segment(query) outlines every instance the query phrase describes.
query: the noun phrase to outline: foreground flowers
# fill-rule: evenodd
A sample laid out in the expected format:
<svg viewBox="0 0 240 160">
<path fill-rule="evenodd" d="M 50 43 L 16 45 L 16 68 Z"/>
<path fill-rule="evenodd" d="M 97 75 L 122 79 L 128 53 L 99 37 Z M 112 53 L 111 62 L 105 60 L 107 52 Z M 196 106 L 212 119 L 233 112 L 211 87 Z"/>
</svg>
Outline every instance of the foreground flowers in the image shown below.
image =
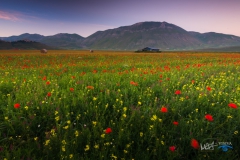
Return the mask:
<svg viewBox="0 0 240 160">
<path fill-rule="evenodd" d="M 168 111 L 166 107 L 162 107 L 160 111 L 164 113 L 167 113 Z"/>
<path fill-rule="evenodd" d="M 228 106 L 231 108 L 237 109 L 237 105 L 233 103 L 229 103 Z"/>
<path fill-rule="evenodd" d="M 176 147 L 174 146 L 170 146 L 169 149 L 172 153 L 173 152 L 176 150 Z"/>
<path fill-rule="evenodd" d="M 112 129 L 111 128 L 107 128 L 105 131 L 106 134 L 108 134 L 112 132 Z"/>
<path fill-rule="evenodd" d="M 14 104 L 14 108 L 18 109 L 19 107 L 20 109 L 20 105 L 21 104 L 18 103 Z"/>
<path fill-rule="evenodd" d="M 87 86 L 87 89 L 94 89 L 94 87 L 92 86 Z"/>
<path fill-rule="evenodd" d="M 47 95 L 49 98 L 51 96 L 51 92 L 48 92 Z"/>
<path fill-rule="evenodd" d="M 213 119 L 212 115 L 208 114 L 206 116 L 205 114 L 205 119 L 209 121 L 213 121 Z"/>
<path fill-rule="evenodd" d="M 130 81 L 130 83 L 131 85 L 138 86 L 138 83 L 133 81 Z"/>
<path fill-rule="evenodd" d="M 181 91 L 180 90 L 176 90 L 175 93 L 176 95 L 180 95 L 181 93 Z"/>
<path fill-rule="evenodd" d="M 175 121 L 172 123 L 176 126 L 180 123 L 176 121 Z"/>
<path fill-rule="evenodd" d="M 191 145 L 194 149 L 198 149 L 200 146 L 199 147 L 199 143 L 196 139 L 192 139 L 191 141 Z"/>
</svg>

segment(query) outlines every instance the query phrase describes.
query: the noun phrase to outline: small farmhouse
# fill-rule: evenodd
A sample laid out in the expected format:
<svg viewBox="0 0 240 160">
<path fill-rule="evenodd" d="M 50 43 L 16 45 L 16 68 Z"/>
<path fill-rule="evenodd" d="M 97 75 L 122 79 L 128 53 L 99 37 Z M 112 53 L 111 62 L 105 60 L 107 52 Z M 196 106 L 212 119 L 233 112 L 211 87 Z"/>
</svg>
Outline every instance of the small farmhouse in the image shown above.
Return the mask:
<svg viewBox="0 0 240 160">
<path fill-rule="evenodd" d="M 159 50 L 159 49 L 147 47 L 146 47 L 141 50 L 143 51 L 147 51 L 158 52 Z"/>
</svg>

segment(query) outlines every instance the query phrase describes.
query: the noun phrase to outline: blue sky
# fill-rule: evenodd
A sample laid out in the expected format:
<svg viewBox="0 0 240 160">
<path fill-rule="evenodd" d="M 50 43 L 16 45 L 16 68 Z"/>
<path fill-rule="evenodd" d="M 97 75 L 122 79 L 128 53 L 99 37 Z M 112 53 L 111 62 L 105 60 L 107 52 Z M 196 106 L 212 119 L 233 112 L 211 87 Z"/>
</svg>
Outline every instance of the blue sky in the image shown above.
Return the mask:
<svg viewBox="0 0 240 160">
<path fill-rule="evenodd" d="M 235 35 L 240 36 L 240 23 L 239 19 L 240 15 L 240 0 L 0 0 L 0 37 L 19 35 L 23 33 L 37 33 L 45 36 L 60 33 L 76 33 L 84 37 L 88 36 L 99 30 L 105 30 L 133 24 L 145 21 L 156 21 L 161 22 L 165 21 L 176 25 L 188 31 L 196 31 L 201 33 L 208 32 L 215 32 Z"/>
</svg>

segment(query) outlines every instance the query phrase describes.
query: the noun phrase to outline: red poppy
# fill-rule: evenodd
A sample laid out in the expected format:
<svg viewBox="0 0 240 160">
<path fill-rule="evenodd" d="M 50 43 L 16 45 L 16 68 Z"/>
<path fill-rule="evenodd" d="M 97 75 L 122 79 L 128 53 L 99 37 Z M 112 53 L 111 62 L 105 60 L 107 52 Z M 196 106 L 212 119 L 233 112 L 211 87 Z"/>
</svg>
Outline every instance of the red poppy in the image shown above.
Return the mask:
<svg viewBox="0 0 240 160">
<path fill-rule="evenodd" d="M 168 112 L 167 108 L 166 107 L 162 107 L 160 111 L 164 113 Z"/>
<path fill-rule="evenodd" d="M 181 91 L 180 90 L 176 90 L 175 93 L 177 95 L 181 94 Z"/>
<path fill-rule="evenodd" d="M 176 150 L 176 147 L 174 146 L 170 146 L 169 149 L 172 153 L 173 152 Z"/>
<path fill-rule="evenodd" d="M 213 121 L 213 119 L 212 115 L 208 114 L 206 116 L 205 114 L 205 119 L 207 119 L 209 121 Z"/>
<path fill-rule="evenodd" d="M 47 80 L 46 85 L 49 85 L 50 83 L 50 81 L 48 81 Z"/>
<path fill-rule="evenodd" d="M 18 109 L 19 107 L 20 109 L 20 105 L 21 104 L 18 103 L 14 104 L 14 108 Z"/>
<path fill-rule="evenodd" d="M 232 108 L 237 109 L 237 105 L 233 103 L 229 103 L 228 106 Z"/>
<path fill-rule="evenodd" d="M 92 86 L 87 86 L 87 89 L 94 89 L 94 87 Z"/>
<path fill-rule="evenodd" d="M 51 92 L 48 92 L 47 95 L 49 98 L 51 96 Z"/>
<path fill-rule="evenodd" d="M 193 85 L 195 82 L 194 80 L 191 81 Z"/>
<path fill-rule="evenodd" d="M 70 88 L 70 91 L 73 92 L 74 90 L 74 88 Z"/>
<path fill-rule="evenodd" d="M 138 83 L 133 81 L 130 81 L 130 84 L 136 86 L 138 85 Z"/>
<path fill-rule="evenodd" d="M 194 149 L 198 149 L 199 147 L 199 143 L 196 139 L 192 139 L 191 141 L 191 145 Z"/>
<path fill-rule="evenodd" d="M 45 76 L 41 79 L 45 81 L 46 79 L 47 81 L 47 77 Z"/>
<path fill-rule="evenodd" d="M 107 128 L 105 131 L 106 134 L 108 134 L 112 132 L 112 129 L 111 128 Z"/>
<path fill-rule="evenodd" d="M 173 124 L 177 126 L 179 123 L 180 122 L 174 121 Z"/>
<path fill-rule="evenodd" d="M 210 91 L 211 91 L 211 89 L 208 85 L 207 90 Z"/>
</svg>

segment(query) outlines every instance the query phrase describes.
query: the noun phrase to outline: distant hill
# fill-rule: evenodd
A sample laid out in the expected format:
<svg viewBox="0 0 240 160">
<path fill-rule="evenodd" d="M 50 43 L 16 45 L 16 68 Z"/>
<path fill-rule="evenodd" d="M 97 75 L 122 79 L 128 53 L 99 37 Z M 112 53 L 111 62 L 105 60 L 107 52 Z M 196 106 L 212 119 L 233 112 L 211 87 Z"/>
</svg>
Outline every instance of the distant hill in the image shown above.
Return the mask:
<svg viewBox="0 0 240 160">
<path fill-rule="evenodd" d="M 52 47 L 62 49 L 74 49 L 78 48 L 78 49 L 82 48 L 81 46 L 81 42 L 84 38 L 76 34 L 72 34 L 62 33 L 51 36 L 45 36 L 37 34 L 32 34 L 24 33 L 24 34 L 17 36 L 4 37 L 0 37 L 1 40 L 7 41 L 9 42 L 23 40 L 29 40 L 39 42 Z"/>
<path fill-rule="evenodd" d="M 194 32 L 189 32 L 192 36 L 199 40 L 203 43 L 205 48 L 208 47 L 215 47 L 213 48 L 232 46 L 240 46 L 240 37 L 239 37 L 232 35 L 228 35 L 219 33 L 211 32 L 200 34 L 202 33 Z"/>
<path fill-rule="evenodd" d="M 77 35 L 79 34 L 73 34 L 62 33 L 51 36 L 47 36 L 40 40 L 39 42 L 44 43 L 42 44 L 47 44 L 47 45 L 56 47 L 62 49 L 80 49 L 84 48 L 84 45 L 82 45 L 82 41 L 84 40 L 84 37 Z"/>
<path fill-rule="evenodd" d="M 230 47 L 225 47 L 215 48 L 211 48 L 199 49 L 198 51 L 213 52 L 240 52 L 240 46 L 232 46 Z"/>
<path fill-rule="evenodd" d="M 41 43 L 33 41 L 21 40 L 9 42 L 4 41 L 0 40 L 0 49 L 3 50 L 15 49 L 28 50 L 37 50 L 35 49 L 39 50 L 44 48 L 45 49 L 56 49 L 58 48 L 51 47 Z"/>
<path fill-rule="evenodd" d="M 56 47 L 62 49 L 88 49 L 111 50 L 136 50 L 141 49 L 145 47 L 149 47 L 158 48 L 161 50 L 195 50 L 211 48 L 212 49 L 222 49 L 227 47 L 230 52 L 231 49 L 235 50 L 234 46 L 240 46 L 240 37 L 219 33 L 211 32 L 205 33 L 191 32 L 187 31 L 180 27 L 166 22 L 141 22 L 128 26 L 123 26 L 118 28 L 105 30 L 106 31 L 99 31 L 85 38 L 79 35 L 75 34 L 62 33 L 50 36 L 45 36 L 37 34 L 30 34 L 26 33 L 18 36 L 4 37 L 0 37 L 0 39 L 6 41 L 29 40 L 35 41 L 39 42 L 48 46 Z"/>
<path fill-rule="evenodd" d="M 33 34 L 26 33 L 22 34 L 18 36 L 2 37 L 0 37 L 1 40 L 7 41 L 11 42 L 12 41 L 27 40 L 36 41 L 36 42 L 40 42 L 45 36 L 37 34 Z"/>
</svg>

